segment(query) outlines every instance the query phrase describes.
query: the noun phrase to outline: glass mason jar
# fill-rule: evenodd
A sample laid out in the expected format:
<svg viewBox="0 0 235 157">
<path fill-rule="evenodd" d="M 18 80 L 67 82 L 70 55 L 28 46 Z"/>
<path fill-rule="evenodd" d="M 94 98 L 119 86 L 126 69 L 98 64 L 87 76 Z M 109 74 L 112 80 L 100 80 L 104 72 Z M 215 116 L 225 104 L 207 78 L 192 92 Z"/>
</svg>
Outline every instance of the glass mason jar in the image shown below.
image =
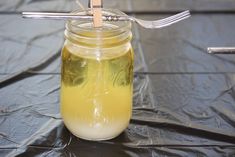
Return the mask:
<svg viewBox="0 0 235 157">
<path fill-rule="evenodd" d="M 69 20 L 66 25 L 65 36 L 66 38 L 62 52 L 61 85 L 61 114 L 65 125 L 74 135 L 80 138 L 88 140 L 105 140 L 113 138 L 117 136 L 125 130 L 129 123 L 131 117 L 132 109 L 133 79 L 133 50 L 130 42 L 132 37 L 131 28 L 131 22 L 127 21 L 111 22 L 104 22 L 102 28 L 94 28 L 92 22 L 88 21 Z M 110 10 L 104 9 L 103 12 L 107 14 L 126 15 L 118 10 Z"/>
</svg>

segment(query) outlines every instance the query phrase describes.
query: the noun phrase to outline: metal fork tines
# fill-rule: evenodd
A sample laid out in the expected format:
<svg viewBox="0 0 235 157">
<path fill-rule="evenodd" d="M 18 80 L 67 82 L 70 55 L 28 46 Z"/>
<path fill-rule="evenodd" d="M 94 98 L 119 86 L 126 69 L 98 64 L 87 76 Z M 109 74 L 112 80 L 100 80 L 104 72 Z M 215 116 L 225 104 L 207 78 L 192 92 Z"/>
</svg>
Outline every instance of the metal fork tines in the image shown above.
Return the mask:
<svg viewBox="0 0 235 157">
<path fill-rule="evenodd" d="M 139 24 L 145 28 L 149 28 L 151 29 L 156 28 L 160 28 L 165 27 L 180 21 L 185 19 L 189 17 L 190 17 L 190 13 L 187 9 L 187 11 L 182 12 L 178 14 L 172 16 L 159 20 L 152 21 L 148 21 L 140 19 L 134 18 L 135 21 Z"/>
<path fill-rule="evenodd" d="M 188 10 L 177 14 L 160 20 L 150 21 L 144 20 L 129 16 L 125 16 L 107 15 L 103 15 L 103 17 L 102 17 L 104 21 L 127 21 L 127 20 L 136 22 L 137 23 L 143 27 L 146 28 L 154 29 L 155 28 L 160 28 L 168 26 L 174 23 L 178 22 L 187 18 L 190 17 L 190 13 Z M 22 14 L 24 18 L 46 19 L 65 19 L 86 20 L 90 20 L 94 17 L 91 15 L 79 15 L 75 13 L 55 13 L 37 12 L 23 12 Z"/>
</svg>

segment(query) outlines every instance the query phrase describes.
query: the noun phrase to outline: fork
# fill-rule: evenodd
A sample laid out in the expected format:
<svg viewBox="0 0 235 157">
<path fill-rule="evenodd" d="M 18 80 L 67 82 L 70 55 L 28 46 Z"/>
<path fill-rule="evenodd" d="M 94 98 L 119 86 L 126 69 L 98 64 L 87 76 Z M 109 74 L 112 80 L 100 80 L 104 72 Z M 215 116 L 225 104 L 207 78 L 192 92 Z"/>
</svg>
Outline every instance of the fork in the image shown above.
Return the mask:
<svg viewBox="0 0 235 157">
<path fill-rule="evenodd" d="M 130 16 L 109 15 L 103 15 L 102 18 L 105 21 L 132 21 L 137 23 L 141 26 L 145 28 L 152 29 L 165 27 L 190 17 L 190 13 L 188 10 L 177 14 L 163 19 L 151 21 L 144 20 L 140 19 Z M 90 20 L 94 17 L 91 15 L 79 15 L 75 13 L 57 13 L 39 12 L 23 12 L 22 15 L 25 18 L 45 19 L 55 19 L 59 20 L 64 19 L 85 20 Z"/>
<path fill-rule="evenodd" d="M 136 18 L 132 17 L 128 17 L 131 19 L 136 22 L 143 27 L 146 28 L 152 29 L 165 27 L 173 24 L 183 20 L 190 17 L 191 16 L 189 11 L 188 10 L 183 12 L 182 12 L 172 16 L 159 20 L 149 21 Z"/>
</svg>

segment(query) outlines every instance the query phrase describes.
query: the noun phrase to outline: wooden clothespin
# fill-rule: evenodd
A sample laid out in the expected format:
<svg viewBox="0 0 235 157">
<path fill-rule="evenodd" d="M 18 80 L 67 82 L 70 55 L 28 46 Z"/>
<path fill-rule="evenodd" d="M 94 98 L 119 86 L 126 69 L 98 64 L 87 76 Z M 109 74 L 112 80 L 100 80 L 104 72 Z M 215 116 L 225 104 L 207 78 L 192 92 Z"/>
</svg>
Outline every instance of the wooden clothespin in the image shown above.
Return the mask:
<svg viewBox="0 0 235 157">
<path fill-rule="evenodd" d="M 103 24 L 102 17 L 102 0 L 91 0 L 91 8 L 93 15 L 93 19 L 94 27 L 102 27 L 102 22 Z"/>
</svg>

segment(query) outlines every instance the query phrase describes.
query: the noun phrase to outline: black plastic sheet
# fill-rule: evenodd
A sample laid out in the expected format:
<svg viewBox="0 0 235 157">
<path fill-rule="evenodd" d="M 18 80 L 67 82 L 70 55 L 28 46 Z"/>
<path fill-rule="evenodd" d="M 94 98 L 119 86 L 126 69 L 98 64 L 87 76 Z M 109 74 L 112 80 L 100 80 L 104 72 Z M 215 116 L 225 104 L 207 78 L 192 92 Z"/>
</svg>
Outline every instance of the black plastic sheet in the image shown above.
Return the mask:
<svg viewBox="0 0 235 157">
<path fill-rule="evenodd" d="M 63 36 L 64 22 L 58 21 L 45 21 L 23 20 L 18 14 L 3 14 L 7 9 L 1 9 L 0 36 L 1 42 L 0 65 L 0 156 L 78 156 L 87 157 L 100 156 L 104 157 L 167 156 L 177 156 L 181 157 L 192 156 L 235 156 L 235 56 L 231 55 L 223 56 L 214 56 L 206 53 L 206 46 L 235 46 L 235 40 L 235 29 L 234 14 L 194 14 L 191 19 L 160 30 L 146 30 L 133 25 L 133 44 L 135 51 L 135 74 L 134 81 L 133 114 L 130 125 L 121 135 L 112 140 L 96 142 L 81 140 L 72 135 L 64 126 L 59 111 L 60 69 L 60 50 L 63 43 Z M 12 11 L 17 11 L 17 8 L 28 8 L 33 5 L 38 9 L 41 4 L 50 3 L 49 8 L 55 5 L 55 1 L 42 2 L 36 1 L 29 2 L 23 1 L 12 3 L 4 1 L 0 8 L 7 8 L 12 5 Z M 166 15 L 150 14 L 137 17 L 148 19 L 159 18 Z M 117 1 L 111 1 L 109 5 L 120 6 Z M 135 9 L 132 5 L 134 1 L 127 1 L 130 9 Z M 57 5 L 67 3 L 60 1 Z"/>
</svg>

